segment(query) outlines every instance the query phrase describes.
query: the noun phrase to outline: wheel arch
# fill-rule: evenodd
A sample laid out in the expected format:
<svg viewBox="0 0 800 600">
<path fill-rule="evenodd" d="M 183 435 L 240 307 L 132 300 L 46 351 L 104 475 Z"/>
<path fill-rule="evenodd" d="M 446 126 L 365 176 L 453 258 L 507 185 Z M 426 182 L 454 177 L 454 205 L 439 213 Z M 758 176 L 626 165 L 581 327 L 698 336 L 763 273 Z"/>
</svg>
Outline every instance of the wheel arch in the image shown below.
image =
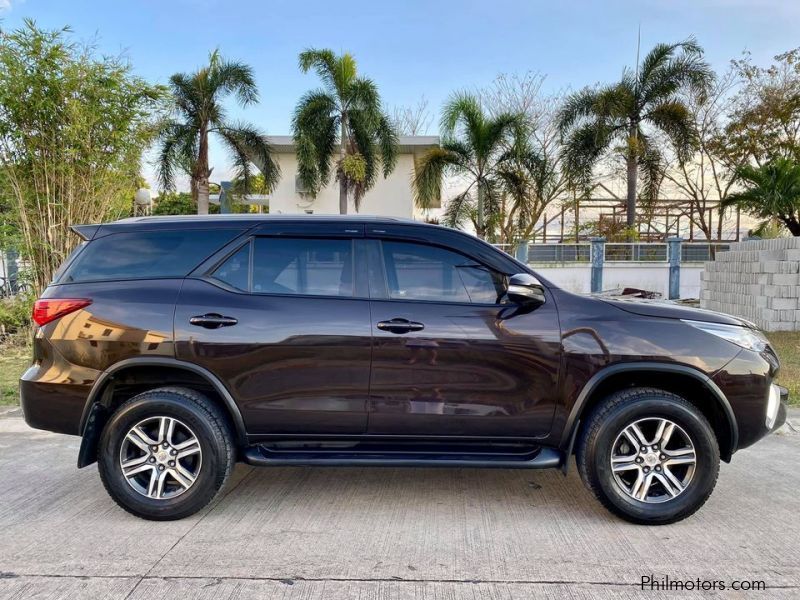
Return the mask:
<svg viewBox="0 0 800 600">
<path fill-rule="evenodd" d="M 229 418 L 237 444 L 241 447 L 247 444 L 247 434 L 241 411 L 225 385 L 211 372 L 201 366 L 167 357 L 135 357 L 120 361 L 104 371 L 92 386 L 83 410 L 79 429 L 82 440 L 78 458 L 78 467 L 82 468 L 96 462 L 96 450 L 100 435 L 107 419 L 121 402 L 142 391 L 167 384 L 188 387 L 204 393 L 221 406 Z"/>
<path fill-rule="evenodd" d="M 596 373 L 583 387 L 570 411 L 561 437 L 560 448 L 571 453 L 574 442 L 583 421 L 592 409 L 612 392 L 631 387 L 654 387 L 682 396 L 700 410 L 709 421 L 718 439 L 722 459 L 729 462 L 738 445 L 738 425 L 733 411 L 727 398 L 717 385 L 704 373 L 684 364 L 649 363 L 622 363 L 609 366 Z"/>
</svg>

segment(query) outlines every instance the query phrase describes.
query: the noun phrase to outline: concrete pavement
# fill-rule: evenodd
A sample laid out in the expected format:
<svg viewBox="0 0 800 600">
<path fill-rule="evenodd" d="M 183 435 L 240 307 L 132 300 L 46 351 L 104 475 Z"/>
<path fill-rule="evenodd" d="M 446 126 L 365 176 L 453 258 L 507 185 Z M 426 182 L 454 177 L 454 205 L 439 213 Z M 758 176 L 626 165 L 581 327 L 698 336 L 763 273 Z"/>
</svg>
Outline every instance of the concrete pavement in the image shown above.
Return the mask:
<svg viewBox="0 0 800 600">
<path fill-rule="evenodd" d="M 800 435 L 788 428 L 735 456 L 733 464 L 723 465 L 716 490 L 705 507 L 688 521 L 661 528 L 630 525 L 608 514 L 584 488 L 573 467 L 567 478 L 555 471 L 371 468 L 290 468 L 254 469 L 240 464 L 222 495 L 202 513 L 179 522 L 153 523 L 134 518 L 117 507 L 104 492 L 95 467 L 75 469 L 79 439 L 30 430 L 19 417 L 5 416 L 0 424 L 0 598 L 192 598 L 379 599 L 642 598 L 677 597 L 638 588 L 643 575 L 685 580 L 764 580 L 769 588 L 764 598 L 791 598 L 800 596 L 800 471 L 797 467 Z M 709 593 L 690 593 L 684 597 L 708 597 Z"/>
</svg>

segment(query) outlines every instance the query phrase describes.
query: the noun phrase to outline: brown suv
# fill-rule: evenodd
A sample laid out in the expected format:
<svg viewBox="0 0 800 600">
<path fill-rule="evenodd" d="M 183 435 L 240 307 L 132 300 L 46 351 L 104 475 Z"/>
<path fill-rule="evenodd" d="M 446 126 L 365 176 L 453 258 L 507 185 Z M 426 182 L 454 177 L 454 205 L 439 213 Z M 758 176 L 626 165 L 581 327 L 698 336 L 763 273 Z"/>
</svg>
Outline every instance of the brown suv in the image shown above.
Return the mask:
<svg viewBox="0 0 800 600">
<path fill-rule="evenodd" d="M 60 270 L 33 309 L 36 329 L 33 363 L 21 379 L 21 400 L 27 422 L 33 427 L 82 436 L 78 467 L 98 461 L 100 476 L 110 495 L 127 511 L 151 519 L 176 519 L 195 513 L 219 492 L 237 459 L 255 465 L 437 466 L 564 469 L 574 452 L 581 477 L 606 507 L 632 522 L 671 523 L 696 511 L 710 495 L 723 460 L 780 426 L 785 419 L 785 391 L 772 383 L 780 364 L 763 335 L 749 323 L 730 316 L 667 304 L 617 301 L 575 295 L 558 289 L 506 254 L 469 235 L 454 230 L 401 220 L 349 217 L 270 217 L 250 216 L 142 218 L 72 228 L 85 240 Z"/>
</svg>

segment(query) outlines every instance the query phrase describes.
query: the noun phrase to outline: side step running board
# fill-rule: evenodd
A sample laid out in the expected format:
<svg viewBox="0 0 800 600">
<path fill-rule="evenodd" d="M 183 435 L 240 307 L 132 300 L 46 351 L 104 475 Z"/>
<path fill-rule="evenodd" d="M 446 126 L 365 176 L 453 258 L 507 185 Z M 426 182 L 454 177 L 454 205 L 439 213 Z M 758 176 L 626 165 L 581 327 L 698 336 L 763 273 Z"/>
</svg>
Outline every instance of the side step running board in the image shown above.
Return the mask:
<svg viewBox="0 0 800 600">
<path fill-rule="evenodd" d="M 260 446 L 250 446 L 243 451 L 244 462 L 256 466 L 352 466 L 425 467 L 460 467 L 538 469 L 543 468 L 556 468 L 562 465 L 562 454 L 558 450 L 550 448 L 542 448 L 534 453 L 522 456 L 498 455 L 459 455 L 425 454 L 411 452 L 404 454 L 390 454 L 343 452 L 275 452 Z"/>
</svg>

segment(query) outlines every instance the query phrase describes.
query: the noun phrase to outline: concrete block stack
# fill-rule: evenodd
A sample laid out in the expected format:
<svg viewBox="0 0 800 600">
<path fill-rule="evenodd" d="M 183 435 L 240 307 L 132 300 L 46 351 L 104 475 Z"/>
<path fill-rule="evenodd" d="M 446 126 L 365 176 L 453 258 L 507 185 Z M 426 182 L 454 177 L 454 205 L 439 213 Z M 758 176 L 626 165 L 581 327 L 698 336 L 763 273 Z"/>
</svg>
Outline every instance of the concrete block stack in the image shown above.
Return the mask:
<svg viewBox="0 0 800 600">
<path fill-rule="evenodd" d="M 716 261 L 706 263 L 701 276 L 701 307 L 742 317 L 753 322 L 766 331 L 800 331 L 800 237 L 756 240 L 731 244 L 730 251 L 717 253 Z"/>
</svg>

